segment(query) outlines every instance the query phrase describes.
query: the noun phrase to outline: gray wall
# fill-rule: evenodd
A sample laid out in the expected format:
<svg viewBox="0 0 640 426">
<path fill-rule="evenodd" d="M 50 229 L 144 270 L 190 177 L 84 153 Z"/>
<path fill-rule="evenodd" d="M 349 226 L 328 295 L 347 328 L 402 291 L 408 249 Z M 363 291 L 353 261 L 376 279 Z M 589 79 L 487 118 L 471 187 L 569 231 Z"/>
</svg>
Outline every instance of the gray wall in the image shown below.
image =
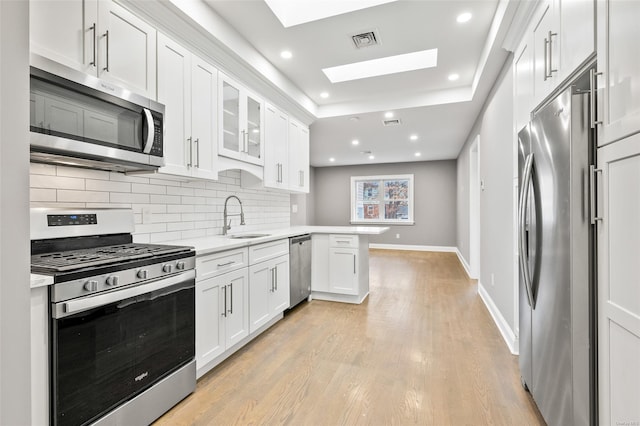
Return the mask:
<svg viewBox="0 0 640 426">
<path fill-rule="evenodd" d="M 29 104 L 28 54 L 29 50 L 29 1 L 0 1 L 0 97 L 2 104 L 0 111 L 0 311 L 0 425 L 31 425 L 30 406 L 30 299 L 29 276 L 30 268 L 29 219 Z"/>
<path fill-rule="evenodd" d="M 456 246 L 456 160 L 440 161 L 401 163 L 315 168 L 315 225 L 350 225 L 350 176 L 388 175 L 399 174 L 414 174 L 414 184 L 415 200 L 414 211 L 415 225 L 393 225 L 389 231 L 379 236 L 370 237 L 370 243 L 387 244 L 437 246 Z"/>
<path fill-rule="evenodd" d="M 463 257 L 469 264 L 469 171 L 470 149 L 476 136 L 480 135 L 479 155 L 480 159 L 480 178 L 484 183 L 484 189 L 480 193 L 480 281 L 513 332 L 517 330 L 516 309 L 517 283 L 514 279 L 515 265 L 514 214 L 515 200 L 513 183 L 515 139 L 513 125 L 513 80 L 511 70 L 512 57 L 509 57 L 487 100 L 483 110 L 457 160 L 458 194 L 458 207 L 457 244 Z"/>
</svg>

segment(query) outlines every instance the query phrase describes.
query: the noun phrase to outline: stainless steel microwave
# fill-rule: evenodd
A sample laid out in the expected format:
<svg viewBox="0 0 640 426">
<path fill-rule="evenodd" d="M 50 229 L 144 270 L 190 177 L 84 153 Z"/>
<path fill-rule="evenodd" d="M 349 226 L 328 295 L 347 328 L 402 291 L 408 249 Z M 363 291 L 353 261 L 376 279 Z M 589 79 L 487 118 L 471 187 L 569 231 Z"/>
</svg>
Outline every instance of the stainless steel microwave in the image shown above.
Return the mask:
<svg viewBox="0 0 640 426">
<path fill-rule="evenodd" d="M 32 53 L 30 73 L 30 135 L 31 161 L 124 172 L 133 171 L 154 170 L 163 165 L 163 137 L 164 105 L 104 81 Z"/>
</svg>

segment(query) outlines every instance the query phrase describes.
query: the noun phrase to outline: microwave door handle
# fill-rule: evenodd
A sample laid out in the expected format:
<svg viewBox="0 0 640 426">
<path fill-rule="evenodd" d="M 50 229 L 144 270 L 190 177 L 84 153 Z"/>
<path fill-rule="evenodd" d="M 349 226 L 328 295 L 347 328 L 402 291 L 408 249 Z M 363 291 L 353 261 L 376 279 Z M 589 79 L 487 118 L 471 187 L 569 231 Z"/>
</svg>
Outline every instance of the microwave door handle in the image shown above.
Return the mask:
<svg viewBox="0 0 640 426">
<path fill-rule="evenodd" d="M 146 136 L 145 145 L 144 143 L 143 153 L 148 154 L 150 153 L 153 145 L 154 139 L 154 133 L 155 135 L 153 117 L 149 109 L 143 107 L 143 111 L 145 119 L 145 126 L 147 131 Z"/>
</svg>

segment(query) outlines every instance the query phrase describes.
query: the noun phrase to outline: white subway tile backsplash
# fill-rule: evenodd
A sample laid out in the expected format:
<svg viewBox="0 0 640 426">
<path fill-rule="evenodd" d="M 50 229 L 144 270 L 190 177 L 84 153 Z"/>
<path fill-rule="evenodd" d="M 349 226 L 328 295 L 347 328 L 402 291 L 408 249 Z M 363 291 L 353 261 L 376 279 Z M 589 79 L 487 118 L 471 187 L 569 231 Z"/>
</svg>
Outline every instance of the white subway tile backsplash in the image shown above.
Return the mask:
<svg viewBox="0 0 640 426">
<path fill-rule="evenodd" d="M 32 174 L 30 180 L 30 186 L 33 188 L 42 188 L 65 189 L 85 190 L 85 180 L 81 178 L 77 178 L 53 176 Z"/>
<path fill-rule="evenodd" d="M 90 202 L 109 203 L 109 192 L 82 191 L 57 189 L 57 201 L 64 202 Z"/>
<path fill-rule="evenodd" d="M 267 228 L 287 227 L 290 223 L 290 198 L 288 194 L 263 190 L 248 190 L 240 187 L 240 171 L 227 171 L 219 173 L 220 181 L 195 181 L 187 182 L 154 175 L 126 175 L 117 173 L 31 163 L 31 207 L 124 207 L 133 209 L 135 223 L 134 242 L 159 242 L 205 236 L 220 235 L 222 230 L 224 201 L 227 196 L 236 194 L 242 201 L 247 226 L 239 227 L 239 216 L 231 217 L 234 231 L 255 231 Z M 229 213 L 236 214 L 240 211 L 237 200 L 231 200 L 228 205 Z M 151 223 L 143 223 L 142 213 L 144 208 L 151 212 Z"/>
<path fill-rule="evenodd" d="M 136 194 L 132 193 L 128 193 L 110 192 L 110 202 L 117 203 L 139 203 L 137 204 L 146 203 L 150 203 L 150 195 L 142 193 Z"/>
<path fill-rule="evenodd" d="M 96 191 L 119 192 L 131 192 L 131 183 L 106 180 L 87 179 L 85 182 L 86 188 L 88 190 Z"/>
</svg>

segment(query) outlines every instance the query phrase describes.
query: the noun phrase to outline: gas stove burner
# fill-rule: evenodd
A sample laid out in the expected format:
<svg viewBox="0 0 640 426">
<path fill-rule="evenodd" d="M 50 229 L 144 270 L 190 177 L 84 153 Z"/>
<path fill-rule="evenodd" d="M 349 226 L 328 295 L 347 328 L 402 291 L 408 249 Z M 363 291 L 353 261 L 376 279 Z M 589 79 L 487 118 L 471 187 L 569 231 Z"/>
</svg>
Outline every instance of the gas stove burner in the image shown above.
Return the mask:
<svg viewBox="0 0 640 426">
<path fill-rule="evenodd" d="M 41 272 L 66 272 L 89 267 L 112 264 L 138 259 L 148 258 L 185 251 L 186 247 L 180 246 L 160 245 L 132 243 L 102 247 L 40 254 L 31 256 L 31 265 L 33 270 L 37 270 Z"/>
</svg>

